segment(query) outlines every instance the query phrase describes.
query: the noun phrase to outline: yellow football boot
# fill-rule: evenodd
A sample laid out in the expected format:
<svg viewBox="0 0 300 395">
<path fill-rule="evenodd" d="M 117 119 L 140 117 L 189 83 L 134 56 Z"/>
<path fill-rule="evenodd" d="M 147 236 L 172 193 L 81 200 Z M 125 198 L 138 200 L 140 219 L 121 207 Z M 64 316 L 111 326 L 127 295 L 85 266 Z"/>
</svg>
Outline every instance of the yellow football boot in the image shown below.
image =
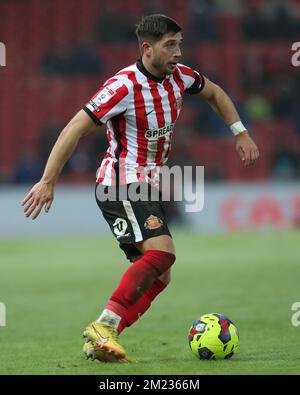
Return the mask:
<svg viewBox="0 0 300 395">
<path fill-rule="evenodd" d="M 91 354 L 91 358 L 99 360 L 105 362 L 114 362 L 118 361 L 122 362 L 126 362 L 126 353 L 124 349 L 118 342 L 118 334 L 115 328 L 95 322 L 93 322 L 84 330 L 83 335 L 86 340 L 84 347 L 84 351 L 87 357 Z"/>
<path fill-rule="evenodd" d="M 101 348 L 98 345 L 91 342 L 85 342 L 83 347 L 83 351 L 86 357 L 86 359 L 91 359 L 92 361 L 97 360 L 101 362 L 118 363 L 122 361 L 120 359 L 115 357 L 113 353 L 105 352 L 103 352 Z"/>
<path fill-rule="evenodd" d="M 91 358 L 92 361 L 97 360 L 101 362 L 118 363 L 138 363 L 138 360 L 134 357 L 127 354 L 126 355 L 125 359 L 119 359 L 114 356 L 114 354 L 110 353 L 104 353 L 100 347 L 96 344 L 88 341 L 89 342 L 84 343 L 83 350 L 87 360 Z"/>
</svg>

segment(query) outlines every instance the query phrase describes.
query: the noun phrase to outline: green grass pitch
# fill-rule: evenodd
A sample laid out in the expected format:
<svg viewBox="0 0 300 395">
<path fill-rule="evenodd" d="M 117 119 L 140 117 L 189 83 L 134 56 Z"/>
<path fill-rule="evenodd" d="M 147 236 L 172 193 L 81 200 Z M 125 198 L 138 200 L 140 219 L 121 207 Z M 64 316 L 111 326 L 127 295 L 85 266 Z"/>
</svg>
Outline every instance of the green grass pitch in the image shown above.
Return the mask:
<svg viewBox="0 0 300 395">
<path fill-rule="evenodd" d="M 299 231 L 229 234 L 225 235 L 198 235 L 191 233 L 175 233 L 174 238 L 177 251 L 177 260 L 173 270 L 172 282 L 163 294 L 152 304 L 152 308 L 133 326 L 122 333 L 121 342 L 128 351 L 140 360 L 140 364 L 104 364 L 85 360 L 81 351 L 83 342 L 81 333 L 86 324 L 98 317 L 108 298 L 128 264 L 112 237 L 72 238 L 26 241 L 0 241 L 0 302 L 6 303 L 7 327 L 0 327 L 0 374 L 170 374 L 300 374 L 300 328 L 292 325 L 292 304 L 300 300 L 300 270 Z M 238 326 L 240 337 L 239 350 L 231 360 L 219 361 L 199 361 L 188 348 L 187 336 L 188 330 L 193 321 L 201 315 L 210 312 L 218 312 L 228 316 Z"/>
</svg>

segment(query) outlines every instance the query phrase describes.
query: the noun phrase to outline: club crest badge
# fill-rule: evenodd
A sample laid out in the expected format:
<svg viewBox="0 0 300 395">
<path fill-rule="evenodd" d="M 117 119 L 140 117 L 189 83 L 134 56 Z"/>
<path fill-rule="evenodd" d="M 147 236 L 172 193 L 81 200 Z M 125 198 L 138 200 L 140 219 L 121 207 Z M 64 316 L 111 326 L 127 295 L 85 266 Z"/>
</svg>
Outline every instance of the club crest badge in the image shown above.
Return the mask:
<svg viewBox="0 0 300 395">
<path fill-rule="evenodd" d="M 159 228 L 163 225 L 163 221 L 159 218 L 153 215 L 150 215 L 147 219 L 144 224 L 144 227 L 149 230 L 154 230 Z"/>
</svg>

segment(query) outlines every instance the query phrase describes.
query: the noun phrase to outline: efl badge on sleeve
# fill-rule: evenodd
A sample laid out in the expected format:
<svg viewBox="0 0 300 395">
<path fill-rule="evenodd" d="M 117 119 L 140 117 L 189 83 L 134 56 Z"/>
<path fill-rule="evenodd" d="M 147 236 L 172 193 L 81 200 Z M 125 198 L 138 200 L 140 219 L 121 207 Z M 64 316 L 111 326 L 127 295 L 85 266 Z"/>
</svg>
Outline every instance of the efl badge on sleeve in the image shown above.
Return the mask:
<svg viewBox="0 0 300 395">
<path fill-rule="evenodd" d="M 98 102 L 96 103 L 99 104 L 99 105 L 107 103 L 112 97 L 116 95 L 118 90 L 121 86 L 120 82 L 118 81 L 116 81 L 112 82 L 103 88 L 99 93 L 97 97 Z"/>
</svg>

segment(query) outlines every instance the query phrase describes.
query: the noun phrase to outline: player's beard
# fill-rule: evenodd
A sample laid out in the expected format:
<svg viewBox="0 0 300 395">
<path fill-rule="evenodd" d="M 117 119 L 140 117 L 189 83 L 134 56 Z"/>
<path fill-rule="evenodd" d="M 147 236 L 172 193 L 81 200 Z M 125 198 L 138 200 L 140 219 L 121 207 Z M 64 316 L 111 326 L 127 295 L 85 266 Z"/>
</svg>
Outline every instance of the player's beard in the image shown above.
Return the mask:
<svg viewBox="0 0 300 395">
<path fill-rule="evenodd" d="M 153 68 L 154 68 L 160 73 L 162 77 L 165 75 L 169 75 L 173 73 L 172 71 L 168 70 L 168 69 L 165 63 L 158 57 L 154 57 L 152 63 Z"/>
</svg>

